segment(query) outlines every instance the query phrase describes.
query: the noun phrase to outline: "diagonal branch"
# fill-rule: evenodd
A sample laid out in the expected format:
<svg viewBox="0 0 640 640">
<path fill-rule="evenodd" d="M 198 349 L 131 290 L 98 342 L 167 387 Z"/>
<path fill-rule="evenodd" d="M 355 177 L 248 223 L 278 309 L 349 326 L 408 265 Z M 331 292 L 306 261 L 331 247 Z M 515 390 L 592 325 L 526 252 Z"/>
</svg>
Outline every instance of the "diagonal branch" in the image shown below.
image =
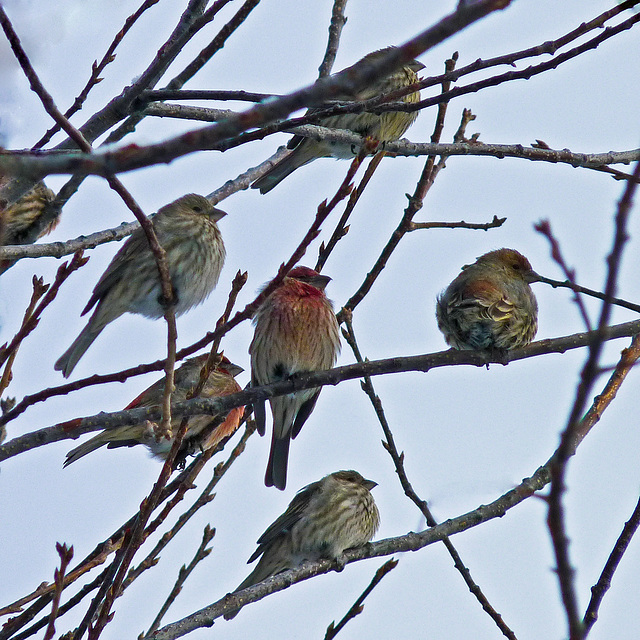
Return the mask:
<svg viewBox="0 0 640 640">
<path fill-rule="evenodd" d="M 602 306 L 599 322 L 592 341 L 589 346 L 588 357 L 583 367 L 574 402 L 567 425 L 562 434 L 560 444 L 552 460 L 550 467 L 552 481 L 548 501 L 548 525 L 553 545 L 556 560 L 559 585 L 568 623 L 570 640 L 579 640 L 584 637 L 584 627 L 579 617 L 572 569 L 569 557 L 568 540 L 565 532 L 564 513 L 562 505 L 562 497 L 565 490 L 564 480 L 568 462 L 573 446 L 573 442 L 580 425 L 580 416 L 598 373 L 598 364 L 604 341 L 603 336 L 609 321 L 612 306 L 606 299 Z M 608 269 L 605 296 L 612 297 L 614 293 L 624 245 L 628 238 L 626 228 L 632 205 L 637 182 L 628 182 L 624 193 L 618 205 L 612 250 L 607 259 Z M 635 179 L 640 179 L 640 162 L 637 162 L 634 172 Z"/>
</svg>

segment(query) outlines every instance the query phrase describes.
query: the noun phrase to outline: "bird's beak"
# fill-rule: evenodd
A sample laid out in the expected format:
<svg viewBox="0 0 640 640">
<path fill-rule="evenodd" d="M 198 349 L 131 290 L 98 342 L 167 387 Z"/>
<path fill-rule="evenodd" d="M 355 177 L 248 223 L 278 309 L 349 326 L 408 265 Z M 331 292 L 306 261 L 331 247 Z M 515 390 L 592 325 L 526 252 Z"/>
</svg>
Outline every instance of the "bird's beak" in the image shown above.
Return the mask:
<svg viewBox="0 0 640 640">
<path fill-rule="evenodd" d="M 221 369 L 223 369 L 227 372 L 233 377 L 235 377 L 244 371 L 242 367 L 233 363 L 222 353 L 221 358 L 220 364 L 217 366 Z"/>
<path fill-rule="evenodd" d="M 425 68 L 425 65 L 420 62 L 416 60 L 413 60 L 409 62 L 407 66 L 412 70 L 417 73 Z"/>
<path fill-rule="evenodd" d="M 319 275 L 313 277 L 309 279 L 309 283 L 313 286 L 323 291 L 331 280 L 329 276 L 319 274 Z"/>
<path fill-rule="evenodd" d="M 228 214 L 226 212 L 221 210 L 214 207 L 212 207 L 208 215 L 214 222 L 217 222 L 222 218 Z"/>
<path fill-rule="evenodd" d="M 245 370 L 240 366 L 233 363 L 228 363 L 230 364 L 224 364 L 223 367 L 228 371 L 231 376 L 235 377 L 241 373 Z"/>
<path fill-rule="evenodd" d="M 543 282 L 546 280 L 545 278 L 534 271 L 530 271 L 525 275 L 525 279 L 528 283 L 539 282 Z"/>
<path fill-rule="evenodd" d="M 377 486 L 379 484 L 371 480 L 365 479 L 363 483 L 364 486 L 369 490 L 370 490 Z"/>
</svg>

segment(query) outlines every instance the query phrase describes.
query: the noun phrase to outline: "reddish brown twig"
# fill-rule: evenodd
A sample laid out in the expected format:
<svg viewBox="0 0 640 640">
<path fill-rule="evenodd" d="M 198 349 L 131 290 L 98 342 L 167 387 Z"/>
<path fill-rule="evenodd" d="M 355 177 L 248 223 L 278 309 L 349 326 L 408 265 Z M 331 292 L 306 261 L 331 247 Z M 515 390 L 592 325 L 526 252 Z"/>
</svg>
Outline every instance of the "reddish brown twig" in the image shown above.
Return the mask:
<svg viewBox="0 0 640 640">
<path fill-rule="evenodd" d="M 559 585 L 567 619 L 570 640 L 579 640 L 584 637 L 584 628 L 578 612 L 573 572 L 569 557 L 568 540 L 566 535 L 562 499 L 565 489 L 564 481 L 567 464 L 573 448 L 573 444 L 587 398 L 598 374 L 600 356 L 603 344 L 602 336 L 607 328 L 611 311 L 611 304 L 605 301 L 602 308 L 595 337 L 589 348 L 589 354 L 583 367 L 574 402 L 567 425 L 562 434 L 560 444 L 550 464 L 552 482 L 548 499 L 548 515 L 547 520 L 556 559 Z M 637 181 L 626 183 L 626 188 L 617 208 L 615 230 L 612 249 L 607 259 L 608 269 L 605 296 L 611 297 L 614 293 L 624 245 L 628 238 L 626 230 L 628 218 L 637 186 Z M 640 178 L 640 162 L 637 162 L 634 172 L 636 179 Z"/>
<path fill-rule="evenodd" d="M 101 81 L 100 74 L 105 70 L 106 66 L 115 60 L 115 50 L 122 41 L 127 33 L 144 12 L 157 3 L 160 0 L 145 0 L 141 6 L 131 15 L 126 19 L 124 25 L 121 30 L 117 33 L 100 62 L 94 61 L 90 77 L 85 86 L 80 93 L 75 99 L 71 107 L 65 112 L 64 116 L 68 119 L 74 114 L 81 109 L 91 89 Z M 53 136 L 62 128 L 57 122 L 56 125 L 49 129 L 39 141 L 32 148 L 35 150 L 41 148 L 50 141 Z"/>
<path fill-rule="evenodd" d="M 361 613 L 364 609 L 363 603 L 366 598 L 388 573 L 396 567 L 398 563 L 394 558 L 379 567 L 370 583 L 353 605 L 336 626 L 332 621 L 328 627 L 325 636 L 325 640 L 332 640 L 349 621 Z"/>
<path fill-rule="evenodd" d="M 60 568 L 54 570 L 54 580 L 55 586 L 53 595 L 52 608 L 47 629 L 44 636 L 44 640 L 52 640 L 55 634 L 55 621 L 57 616 L 62 592 L 65 586 L 64 582 L 65 572 L 68 565 L 73 557 L 73 546 L 69 547 L 64 544 L 56 543 L 56 549 L 60 557 Z"/>
<path fill-rule="evenodd" d="M 43 284 L 42 278 L 33 277 L 33 285 L 34 289 L 31 300 L 25 313 L 21 327 L 9 344 L 0 347 L 0 366 L 7 362 L 0 383 L 0 395 L 5 391 L 11 379 L 11 369 L 21 343 L 37 326 L 44 310 L 55 298 L 61 286 L 71 273 L 83 266 L 89 259 L 82 256 L 82 252 L 78 252 L 70 262 L 65 262 L 59 267 L 54 281 L 51 286 Z M 35 306 L 39 299 L 42 298 L 39 304 Z"/>
</svg>

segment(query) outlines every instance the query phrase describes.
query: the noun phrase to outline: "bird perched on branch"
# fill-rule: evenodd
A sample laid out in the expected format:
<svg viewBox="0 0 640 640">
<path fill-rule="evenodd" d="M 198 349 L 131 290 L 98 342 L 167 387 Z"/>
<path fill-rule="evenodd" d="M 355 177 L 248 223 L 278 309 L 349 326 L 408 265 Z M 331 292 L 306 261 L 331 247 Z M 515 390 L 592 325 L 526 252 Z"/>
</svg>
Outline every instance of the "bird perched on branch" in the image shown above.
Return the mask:
<svg viewBox="0 0 640 640">
<path fill-rule="evenodd" d="M 378 484 L 362 477 L 357 471 L 344 470 L 335 472 L 301 489 L 293 499 L 284 513 L 267 528 L 258 541 L 258 548 L 248 560 L 248 564 L 260 557 L 258 564 L 248 577 L 238 586 L 237 590 L 244 589 L 288 569 L 298 568 L 306 561 L 316 561 L 320 559 L 339 559 L 346 549 L 364 546 L 372 539 L 379 526 L 379 512 L 370 490 Z M 231 619 L 238 611 L 225 615 L 225 619 Z"/>
<path fill-rule="evenodd" d="M 91 452 L 105 445 L 109 448 L 126 447 L 141 444 L 147 446 L 154 456 L 165 460 L 173 444 L 173 437 L 182 423 L 182 416 L 174 416 L 171 425 L 173 434 L 164 434 L 159 432 L 158 426 L 148 421 L 132 425 L 126 425 L 103 431 L 66 454 L 65 467 Z M 215 446 L 235 432 L 244 413 L 244 407 L 238 407 L 230 410 L 226 416 L 196 415 L 188 416 L 188 427 L 178 457 L 183 459 L 189 452 L 205 451 Z M 216 369 L 212 370 L 198 398 L 211 398 L 224 396 L 239 392 L 243 389 L 233 378 L 244 370 L 224 357 Z M 205 354 L 186 360 L 175 372 L 174 379 L 175 389 L 172 395 L 172 403 L 182 402 L 188 399 L 188 395 L 198 384 L 201 370 L 209 356 Z M 125 410 L 139 408 L 160 407 L 163 399 L 165 380 L 162 378 L 149 387 L 127 406 Z"/>
<path fill-rule="evenodd" d="M 540 277 L 533 271 L 528 259 L 515 250 L 503 248 L 481 255 L 473 264 L 463 266 L 461 272 L 437 299 L 436 312 L 438 326 L 450 346 L 456 349 L 472 349 L 504 351 L 526 346 L 534 339 L 537 329 L 537 302 L 529 283 L 537 281 Z"/>
<path fill-rule="evenodd" d="M 59 212 L 49 215 L 45 208 L 55 200 L 55 193 L 42 182 L 39 182 L 29 191 L 14 203 L 0 210 L 0 246 L 31 244 L 52 231 L 57 225 L 59 221 Z M 15 263 L 15 260 L 2 260 L 0 264 L 0 273 L 2 273 Z M 0 184 L 4 181 L 0 176 Z"/>
<path fill-rule="evenodd" d="M 158 241 L 165 251 L 174 295 L 176 315 L 180 315 L 203 302 L 216 286 L 225 260 L 225 249 L 217 223 L 226 213 L 216 208 L 202 195 L 188 194 L 161 208 L 151 219 Z M 137 228 L 117 253 L 98 282 L 82 315 L 96 307 L 86 326 L 71 346 L 55 364 L 55 369 L 61 371 L 68 378 L 78 361 L 107 324 L 127 312 L 139 314 L 154 319 L 164 316 L 165 305 L 157 264 L 142 228 Z"/>
<path fill-rule="evenodd" d="M 254 316 L 255 332 L 249 350 L 251 356 L 252 386 L 260 386 L 286 380 L 297 373 L 329 369 L 334 365 L 340 350 L 339 328 L 332 304 L 323 292 L 330 279 L 307 267 L 299 266 L 292 269 L 275 291 L 267 297 Z M 282 490 L 286 485 L 287 464 L 290 439 L 296 437 L 315 406 L 320 389 L 312 388 L 277 397 L 270 398 L 273 421 L 273 436 L 265 480 L 266 486 L 275 486 Z M 264 436 L 266 419 L 264 401 L 253 403 L 258 432 Z"/>
<path fill-rule="evenodd" d="M 318 140 L 296 135 L 286 145 L 292 152 L 277 163 L 251 185 L 263 194 L 268 192 L 296 169 L 318 158 L 329 157 L 352 159 L 358 152 L 351 144 Z M 400 139 L 417 118 L 418 111 L 388 111 L 377 114 L 370 112 L 340 114 L 321 119 L 317 124 L 330 128 L 348 130 L 364 137 L 370 137 L 382 143 Z M 344 101 L 363 101 L 407 87 L 419 81 L 416 73 L 424 68 L 423 63 L 413 60 L 401 68 L 382 78 L 355 94 L 346 94 L 334 96 L 335 100 Z M 395 47 L 389 47 L 367 54 L 361 61 L 376 62 Z M 397 98 L 400 102 L 415 103 L 421 99 L 419 90 Z M 319 110 L 310 110 L 308 116 Z"/>
</svg>

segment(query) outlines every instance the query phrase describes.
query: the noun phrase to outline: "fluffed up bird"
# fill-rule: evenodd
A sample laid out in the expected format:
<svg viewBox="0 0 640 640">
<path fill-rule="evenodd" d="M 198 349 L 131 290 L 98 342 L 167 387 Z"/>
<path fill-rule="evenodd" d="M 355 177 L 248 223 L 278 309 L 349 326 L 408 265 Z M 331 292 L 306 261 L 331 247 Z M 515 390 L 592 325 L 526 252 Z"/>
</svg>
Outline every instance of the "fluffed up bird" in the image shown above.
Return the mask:
<svg viewBox="0 0 640 640">
<path fill-rule="evenodd" d="M 262 556 L 254 570 L 238 587 L 236 591 L 249 587 L 283 571 L 299 567 L 306 561 L 316 561 L 320 559 L 338 559 L 346 549 L 364 546 L 374 537 L 379 525 L 379 512 L 370 490 L 378 484 L 362 477 L 358 472 L 351 470 L 341 470 L 333 473 L 301 489 L 293 499 L 284 513 L 267 528 L 258 541 L 258 547 L 248 561 L 250 563 Z M 237 611 L 224 616 L 228 620 L 236 615 Z"/>
<path fill-rule="evenodd" d="M 456 349 L 471 349 L 504 351 L 526 346 L 534 339 L 537 329 L 537 302 L 529 283 L 537 281 L 540 277 L 533 271 L 528 259 L 515 250 L 503 248 L 481 255 L 473 264 L 463 266 L 461 272 L 437 299 L 436 312 L 438 326 L 450 346 Z"/>
<path fill-rule="evenodd" d="M 262 194 L 267 193 L 291 173 L 300 167 L 318 158 L 329 157 L 352 159 L 359 150 L 349 144 L 319 140 L 295 135 L 286 146 L 293 151 L 273 166 L 270 170 L 252 184 L 252 188 L 258 188 Z M 418 112 L 389 111 L 377 114 L 369 112 L 339 114 L 322 119 L 318 124 L 330 128 L 349 130 L 364 137 L 370 137 L 383 143 L 400 139 L 417 118 Z M 413 60 L 386 77 L 378 79 L 375 84 L 362 90 L 356 94 L 347 94 L 335 96 L 335 100 L 346 101 L 363 101 L 407 87 L 419 81 L 416 73 L 424 68 L 423 63 Z M 361 61 L 376 62 L 395 47 L 389 47 L 367 54 Z M 399 98 L 404 103 L 417 103 L 420 99 L 420 92 L 416 91 Z M 309 115 L 313 114 L 316 110 L 309 111 Z"/>
<path fill-rule="evenodd" d="M 299 266 L 291 270 L 277 289 L 270 294 L 259 308 L 254 317 L 255 331 L 249 350 L 251 357 L 252 386 L 259 386 L 285 380 L 297 373 L 329 369 L 334 365 L 340 350 L 340 338 L 338 325 L 331 301 L 326 297 L 324 290 L 330 279 L 307 267 Z M 313 388 L 270 399 L 273 421 L 273 434 L 265 481 L 266 486 L 275 486 L 282 490 L 286 487 L 287 464 L 290 439 L 296 437 L 315 406 L 321 388 Z M 264 436 L 266 418 L 264 401 L 258 401 L 253 406 L 258 433 Z"/>
<path fill-rule="evenodd" d="M 216 286 L 224 263 L 225 249 L 217 223 L 226 213 L 216 208 L 202 195 L 188 194 L 163 207 L 151 218 L 159 243 L 165 250 L 174 293 L 176 315 L 180 315 L 203 302 Z M 140 314 L 153 319 L 161 318 L 164 313 L 164 302 L 157 264 L 142 228 L 137 228 L 117 253 L 98 282 L 89 301 L 81 315 L 96 307 L 86 326 L 71 346 L 55 364 L 55 369 L 63 372 L 64 377 L 69 377 L 78 361 L 107 324 L 127 312 Z"/>
<path fill-rule="evenodd" d="M 133 425 L 127 425 L 104 431 L 67 453 L 65 467 L 91 452 L 105 445 L 109 448 L 114 448 L 142 444 L 149 448 L 153 455 L 165 460 L 173 444 L 173 438 L 159 433 L 157 427 L 149 421 Z M 231 410 L 226 416 L 198 415 L 190 416 L 186 433 L 178 457 L 183 459 L 188 453 L 210 449 L 235 432 L 244 413 L 244 407 L 238 407 Z M 243 389 L 233 378 L 244 370 L 224 357 L 217 368 L 211 371 L 206 383 L 198 397 L 209 398 L 224 396 L 239 392 Z M 185 401 L 189 392 L 198 384 L 201 370 L 209 356 L 205 354 L 186 360 L 174 373 L 175 390 L 172 395 L 172 402 L 176 403 Z M 145 390 L 125 408 L 126 410 L 138 408 L 160 407 L 163 398 L 165 381 L 163 377 Z M 175 434 L 181 423 L 183 417 L 177 416 L 172 419 L 172 430 Z"/>
<path fill-rule="evenodd" d="M 55 193 L 42 182 L 39 182 L 29 191 L 14 203 L 5 208 L 0 210 L 0 246 L 31 244 L 52 231 L 57 225 L 59 221 L 59 212 L 51 216 L 47 215 L 46 208 L 55 198 Z M 0 264 L 0 273 L 2 273 L 15 263 L 15 260 L 2 260 Z"/>
</svg>

